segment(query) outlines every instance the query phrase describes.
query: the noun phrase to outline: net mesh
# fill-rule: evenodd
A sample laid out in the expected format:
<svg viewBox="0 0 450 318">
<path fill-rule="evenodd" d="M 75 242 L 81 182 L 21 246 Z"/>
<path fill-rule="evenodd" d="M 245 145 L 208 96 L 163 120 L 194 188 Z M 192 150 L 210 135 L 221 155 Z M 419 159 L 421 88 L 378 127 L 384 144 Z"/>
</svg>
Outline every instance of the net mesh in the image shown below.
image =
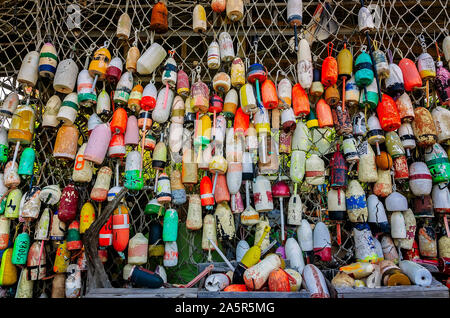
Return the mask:
<svg viewBox="0 0 450 318">
<path fill-rule="evenodd" d="M 135 43 L 142 53 L 151 44 L 150 13 L 156 1 L 144 0 L 113 1 L 91 0 L 70 1 L 52 0 L 22 1 L 3 1 L 0 5 L 0 100 L 15 88 L 23 100 L 25 93 L 16 80 L 23 57 L 31 50 L 39 50 L 46 41 L 52 42 L 57 50 L 59 61 L 72 56 L 81 70 L 92 53 L 90 46 L 99 47 L 109 40 L 111 53 L 125 61 L 129 48 Z M 230 32 L 236 54 L 251 64 L 256 60 L 267 67 L 269 78 L 276 80 L 278 70 L 283 70 L 294 82 L 297 57 L 294 48 L 294 29 L 287 23 L 286 1 L 264 0 L 252 1 L 244 0 L 244 18 L 239 22 L 233 23 L 211 10 L 209 2 L 187 1 L 168 1 L 169 32 L 162 35 L 156 34 L 153 39 L 166 49 L 174 50 L 177 63 L 190 75 L 197 65 L 201 66 L 201 77 L 204 82 L 210 82 L 216 71 L 206 68 L 208 44 L 223 31 Z M 388 1 L 381 0 L 364 3 L 377 13 L 378 28 L 370 34 L 382 50 L 398 48 L 393 57 L 396 64 L 403 57 L 415 58 L 425 49 L 435 58 L 434 42 L 441 43 L 449 28 L 449 1 L 438 0 L 426 1 Z M 347 40 L 354 56 L 366 45 L 366 37 L 358 31 L 358 11 L 361 3 L 355 1 L 303 1 L 303 25 L 298 31 L 312 38 L 311 51 L 318 65 L 327 56 L 326 46 L 329 41 L 334 42 L 333 57 L 343 48 L 343 40 Z M 45 103 L 54 93 L 52 82 L 41 78 L 32 93 L 31 103 L 36 109 L 36 126 L 33 144 L 36 154 L 34 183 L 43 186 L 51 184 L 68 185 L 74 163 L 57 160 L 52 156 L 57 130 L 43 129 L 40 124 Z M 339 247 L 335 240 L 335 225 L 327 221 L 326 192 L 306 184 L 299 185 L 299 193 L 305 206 L 304 217 L 313 223 L 323 220 L 330 224 L 333 243 L 333 262 L 318 265 L 323 269 L 332 269 L 348 262 L 353 257 L 353 244 L 350 227 L 344 224 L 342 230 L 342 243 Z M 201 249 L 201 231 L 188 231 L 184 225 L 188 206 L 176 207 L 180 218 L 178 239 L 179 261 L 176 267 L 167 269 L 170 283 L 186 283 L 197 274 L 196 264 L 210 260 L 221 261 L 215 252 L 211 257 Z M 147 150 L 144 161 L 145 183 L 150 189 L 127 195 L 126 202 L 130 210 L 131 236 L 140 231 L 145 232 L 148 225 L 156 220 L 144 214 L 145 205 L 153 196 L 154 173 L 151 167 L 151 154 Z M 318 137 L 312 149 L 320 154 L 327 166 L 339 138 L 334 139 L 334 129 L 318 130 Z M 114 250 L 108 250 L 109 256 L 105 267 L 113 285 L 119 287 L 124 285 L 121 269 L 126 262 Z M 33 295 L 37 297 L 45 291 L 50 296 L 52 269 L 55 253 L 55 242 L 46 242 L 48 279 L 35 282 Z M 234 259 L 234 248 L 239 239 L 249 238 L 251 244 L 255 228 L 239 226 L 239 215 L 235 215 L 237 236 L 232 242 L 221 242 L 220 246 L 229 259 Z M 200 3 L 206 8 L 208 27 L 207 32 L 203 34 L 192 32 L 192 14 L 194 6 Z M 116 37 L 117 22 L 124 11 L 130 15 L 132 23 L 131 38 L 124 42 Z M 76 122 L 83 139 L 87 141 L 87 120 L 94 110 L 82 107 Z M 77 185 L 80 193 L 80 205 L 88 200 L 95 177 L 91 184 Z M 279 238 L 278 215 L 273 212 L 271 238 Z M 289 176 L 289 159 L 285 154 L 280 174 Z M 134 81 L 146 84 L 151 77 L 134 74 Z M 145 266 L 152 271 L 156 264 L 163 264 L 160 258 L 151 260 Z M 168 128 L 155 125 L 152 132 L 158 141 L 161 130 Z M 314 14 L 321 5 L 324 10 L 319 20 L 313 20 Z M 108 158 L 104 163 L 114 171 L 116 160 Z M 423 91 L 418 90 L 413 96 L 417 102 L 423 99 Z M 12 295 L 15 288 L 4 288 L 1 293 Z M 24 192 L 28 189 L 31 179 L 22 181 Z M 295 236 L 295 228 L 287 226 L 288 236 Z M 160 72 L 156 73 L 156 83 L 161 83 Z M 198 193 L 198 186 L 187 192 Z M 423 35 L 425 48 L 418 35 Z M 107 86 L 107 91 L 113 91 L 115 87 Z M 253 45 L 257 35 L 258 47 Z M 274 208 L 279 208 L 277 199 Z M 11 224 L 12 235 L 15 224 Z"/>
</svg>

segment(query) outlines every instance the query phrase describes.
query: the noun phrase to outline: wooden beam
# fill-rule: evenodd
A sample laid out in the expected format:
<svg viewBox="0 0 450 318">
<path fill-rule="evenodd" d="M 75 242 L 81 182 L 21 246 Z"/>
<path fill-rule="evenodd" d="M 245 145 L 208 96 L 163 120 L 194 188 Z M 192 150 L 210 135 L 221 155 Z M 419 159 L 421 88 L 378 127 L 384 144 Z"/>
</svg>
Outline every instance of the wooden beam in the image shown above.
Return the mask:
<svg viewBox="0 0 450 318">
<path fill-rule="evenodd" d="M 112 287 L 103 265 L 98 255 L 98 242 L 99 232 L 102 226 L 106 223 L 110 216 L 124 197 L 128 190 L 127 188 L 123 187 L 113 200 L 109 202 L 107 206 L 91 225 L 84 235 L 83 239 L 82 239 L 85 250 L 89 276 L 90 277 L 87 290 L 91 290 L 97 288 L 108 288 Z"/>
</svg>

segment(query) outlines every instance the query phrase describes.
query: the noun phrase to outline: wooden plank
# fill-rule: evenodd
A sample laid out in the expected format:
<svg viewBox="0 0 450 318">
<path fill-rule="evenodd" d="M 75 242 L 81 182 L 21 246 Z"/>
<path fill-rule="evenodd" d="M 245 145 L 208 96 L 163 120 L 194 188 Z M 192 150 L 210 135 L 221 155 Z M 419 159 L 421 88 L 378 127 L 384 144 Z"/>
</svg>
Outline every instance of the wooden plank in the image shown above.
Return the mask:
<svg viewBox="0 0 450 318">
<path fill-rule="evenodd" d="M 135 288 L 97 288 L 89 291 L 84 297 L 87 298 L 197 298 L 197 288 L 163 288 L 157 289 Z"/>
<path fill-rule="evenodd" d="M 307 290 L 302 290 L 298 292 L 263 292 L 265 291 L 257 292 L 218 292 L 198 291 L 198 298 L 244 298 L 248 299 L 263 298 L 310 298 L 310 294 Z"/>
<path fill-rule="evenodd" d="M 355 288 L 336 288 L 338 298 L 449 298 L 449 289 L 445 286 L 433 279 L 432 285 L 428 287 L 423 287 L 415 285 L 405 286 L 385 286 L 378 288 L 369 288 L 365 287 Z"/>
</svg>

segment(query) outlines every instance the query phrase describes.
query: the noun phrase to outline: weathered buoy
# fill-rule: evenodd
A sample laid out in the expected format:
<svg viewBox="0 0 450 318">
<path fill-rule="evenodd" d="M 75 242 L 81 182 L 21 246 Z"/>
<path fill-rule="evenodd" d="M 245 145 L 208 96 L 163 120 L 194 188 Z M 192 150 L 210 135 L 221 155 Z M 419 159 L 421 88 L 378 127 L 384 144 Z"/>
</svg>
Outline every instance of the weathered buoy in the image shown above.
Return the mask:
<svg viewBox="0 0 450 318">
<path fill-rule="evenodd" d="M 70 263 L 70 256 L 71 254 L 67 247 L 67 243 L 64 239 L 64 241 L 60 242 L 57 248 L 57 249 L 54 261 L 53 271 L 56 273 L 65 273 Z"/>
<path fill-rule="evenodd" d="M 355 257 L 358 262 L 368 262 L 375 261 L 378 257 L 376 251 L 374 240 L 368 224 L 366 223 L 357 223 L 353 229 L 353 234 L 355 242 Z"/>
<path fill-rule="evenodd" d="M 299 48 L 297 52 L 297 70 L 298 80 L 303 89 L 308 90 L 310 89 L 313 81 L 313 71 L 312 58 L 309 43 L 305 38 L 301 39 L 299 44 Z"/>
<path fill-rule="evenodd" d="M 327 45 L 327 50 L 328 54 L 326 58 L 324 60 L 322 64 L 321 83 L 326 87 L 336 84 L 337 80 L 338 72 L 337 60 L 332 56 L 331 56 L 333 48 L 333 45 L 330 41 Z"/>
<path fill-rule="evenodd" d="M 74 184 L 70 183 L 64 188 L 62 192 L 58 210 L 58 217 L 60 221 L 65 223 L 69 223 L 75 219 L 77 211 L 78 205 L 79 193 Z"/>
<path fill-rule="evenodd" d="M 236 231 L 234 222 L 234 218 L 232 214 L 231 210 L 227 202 L 222 202 L 217 205 L 214 215 L 216 219 L 217 232 L 220 239 L 223 240 L 232 240 L 235 236 Z"/>
<path fill-rule="evenodd" d="M 271 272 L 276 269 L 281 267 L 281 261 L 279 256 L 275 254 L 268 254 L 262 261 L 255 265 L 254 265 L 246 270 L 243 277 L 246 285 L 249 290 L 259 290 L 264 285 L 268 278 Z"/>
<path fill-rule="evenodd" d="M 415 162 L 410 165 L 409 170 L 409 185 L 411 190 L 415 196 L 421 196 L 430 194 L 432 189 L 432 179 L 431 174 L 426 164 L 422 162 Z"/>
<path fill-rule="evenodd" d="M 366 198 L 365 193 L 360 184 L 357 180 L 350 180 L 348 188 L 346 192 L 346 201 L 347 211 L 349 218 L 351 222 L 366 222 L 368 218 L 368 212 Z"/>
<path fill-rule="evenodd" d="M 266 177 L 259 175 L 261 176 L 257 176 L 253 184 L 253 188 L 255 207 L 256 211 L 261 212 L 268 212 L 273 210 L 273 201 L 271 188 L 270 181 Z"/>
<path fill-rule="evenodd" d="M 432 226 L 426 221 L 420 229 L 419 228 L 418 234 L 419 248 L 420 256 L 427 258 L 437 258 L 437 250 L 436 233 Z"/>
<path fill-rule="evenodd" d="M 412 126 L 415 137 L 416 137 L 418 146 L 425 147 L 433 145 L 437 140 L 437 133 L 435 125 L 431 114 L 426 108 L 422 107 L 417 107 L 414 109 L 415 117 L 412 122 Z"/>
<path fill-rule="evenodd" d="M 375 194 L 370 194 L 367 200 L 368 210 L 368 220 L 369 225 L 374 233 L 378 233 L 381 232 L 386 233 L 390 233 L 390 225 L 387 218 L 385 211 L 384 206 Z"/>
<path fill-rule="evenodd" d="M 371 58 L 369 54 L 365 52 L 361 52 L 357 57 L 355 61 L 355 80 L 357 85 L 362 88 L 366 87 L 373 82 L 374 78 L 373 67 Z"/>
<path fill-rule="evenodd" d="M 73 125 L 76 119 L 78 111 L 78 101 L 77 94 L 75 93 L 69 93 L 64 99 L 58 111 L 57 117 L 55 118 L 59 121 L 62 121 L 64 125 Z"/>
<path fill-rule="evenodd" d="M 401 269 L 409 278 L 415 285 L 417 285 L 425 287 L 430 286 L 432 282 L 432 278 L 431 274 L 426 268 L 421 265 L 409 260 L 403 260 L 405 261 L 400 261 L 399 265 Z"/>
<path fill-rule="evenodd" d="M 40 51 L 39 60 L 39 65 L 38 70 L 41 77 L 53 78 L 55 74 L 57 65 L 58 63 L 58 59 L 57 52 L 53 44 L 48 42 L 43 45 Z"/>
<path fill-rule="evenodd" d="M 438 213 L 450 213 L 450 193 L 448 188 L 446 184 L 444 183 L 438 183 L 433 186 L 432 193 L 432 198 L 434 211 Z"/>
<path fill-rule="evenodd" d="M 402 124 L 398 130 L 398 134 L 402 143 L 403 147 L 406 151 L 407 157 L 411 156 L 410 151 L 416 147 L 416 143 L 412 127 L 410 123 L 406 122 Z"/>
<path fill-rule="evenodd" d="M 425 149 L 425 162 L 427 165 L 432 176 L 433 183 L 448 182 L 450 179 L 450 163 L 447 154 L 439 143 L 436 143 L 430 146 Z"/>
<path fill-rule="evenodd" d="M 294 111 L 295 116 L 298 117 L 306 117 L 310 112 L 310 105 L 307 94 L 306 93 L 302 86 L 298 83 L 297 83 L 293 86 L 292 91 L 292 107 Z"/>
<path fill-rule="evenodd" d="M 222 273 L 214 273 L 207 277 L 205 281 L 205 289 L 211 292 L 217 292 L 222 290 L 229 286 L 231 282 L 231 280 L 226 274 Z"/>
<path fill-rule="evenodd" d="M 306 288 L 310 293 L 312 298 L 330 298 L 330 294 L 323 275 L 319 269 L 315 265 L 309 264 L 305 266 L 302 276 L 303 276 L 303 281 L 305 282 Z"/>
<path fill-rule="evenodd" d="M 220 50 L 221 61 L 226 63 L 229 62 L 233 61 L 233 60 L 235 56 L 233 44 L 230 34 L 228 32 L 224 31 L 219 34 L 219 40 L 218 38 Z"/>
<path fill-rule="evenodd" d="M 393 63 L 393 59 L 391 51 L 388 48 L 389 66 L 389 75 L 385 81 L 385 85 L 387 93 L 393 98 L 397 98 L 403 94 L 405 89 L 404 87 L 404 83 L 402 71 L 398 65 Z"/>
<path fill-rule="evenodd" d="M 365 141 L 360 144 L 358 151 L 360 158 L 358 165 L 358 180 L 361 182 L 376 182 L 378 179 L 378 175 L 377 171 L 375 153 L 374 153 L 370 144 L 370 138 L 369 142 Z"/>
<path fill-rule="evenodd" d="M 141 56 L 138 60 L 136 69 L 139 74 L 143 75 L 147 75 L 152 73 L 163 61 L 167 57 L 167 53 L 161 45 L 155 42 L 141 55 Z"/>
<path fill-rule="evenodd" d="M 408 123 L 413 121 L 415 117 L 414 108 L 412 104 L 412 102 L 408 94 L 407 93 L 403 93 L 396 101 L 397 108 L 401 119 L 403 123 L 408 122 Z"/>
<path fill-rule="evenodd" d="M 208 241 L 211 239 L 217 247 L 217 243 L 216 222 L 214 216 L 210 214 L 206 214 L 203 220 L 202 246 L 202 249 L 208 251 L 214 251 L 215 249 L 213 245 Z"/>
<path fill-rule="evenodd" d="M 438 106 L 436 107 L 435 107 L 431 113 L 434 121 L 437 133 L 437 142 L 441 144 L 446 144 L 450 139 L 450 112 L 448 109 Z"/>
<path fill-rule="evenodd" d="M 198 4 L 194 7 L 193 12 L 193 19 L 192 17 L 193 22 L 192 27 L 194 32 L 201 33 L 206 32 L 207 23 L 206 16 L 206 12 L 203 6 L 199 4 Z"/>
<path fill-rule="evenodd" d="M 69 160 L 74 160 L 77 152 L 79 135 L 79 131 L 75 125 L 65 125 L 60 127 L 58 131 L 55 143 L 53 154 L 54 157 Z M 20 171 L 20 164 L 19 169 Z"/>
<path fill-rule="evenodd" d="M 12 248 L 9 248 L 4 251 L 1 259 L 0 274 L 0 285 L 3 286 L 9 286 L 15 284 L 17 281 L 17 267 L 11 262 L 12 258 L 13 250 Z"/>
<path fill-rule="evenodd" d="M 77 81 L 78 71 L 78 67 L 76 63 L 73 59 L 69 58 L 62 61 L 58 64 L 54 78 L 53 83 L 53 87 L 56 91 L 61 93 L 66 94 L 72 93 L 75 87 Z"/>
<path fill-rule="evenodd" d="M 58 216 L 59 212 L 57 209 L 53 214 L 50 231 L 50 239 L 53 240 L 57 241 L 61 241 L 64 239 L 66 226 L 65 223 L 60 220 Z"/>
<path fill-rule="evenodd" d="M 17 80 L 19 83 L 33 87 L 35 86 L 38 78 L 39 63 L 40 57 L 39 53 L 36 51 L 31 51 L 26 54 L 23 60 L 17 76 Z"/>
</svg>

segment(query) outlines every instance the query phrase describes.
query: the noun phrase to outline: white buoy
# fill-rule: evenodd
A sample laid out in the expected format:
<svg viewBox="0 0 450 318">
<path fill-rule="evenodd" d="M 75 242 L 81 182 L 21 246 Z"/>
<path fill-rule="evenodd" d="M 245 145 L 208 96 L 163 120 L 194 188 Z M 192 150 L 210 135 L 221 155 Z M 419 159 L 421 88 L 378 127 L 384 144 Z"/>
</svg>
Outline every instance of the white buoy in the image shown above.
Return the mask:
<svg viewBox="0 0 450 318">
<path fill-rule="evenodd" d="M 430 272 L 426 268 L 419 264 L 409 260 L 405 260 L 399 262 L 400 269 L 404 272 L 415 285 L 426 287 L 430 286 L 432 282 L 432 276 Z"/>
<path fill-rule="evenodd" d="M 406 226 L 404 218 L 402 213 L 398 211 L 396 211 L 392 213 L 391 218 L 391 234 L 392 238 L 406 238 Z"/>
<path fill-rule="evenodd" d="M 152 120 L 161 124 L 166 122 L 169 118 L 171 111 L 172 106 L 174 97 L 174 93 L 173 92 L 170 88 L 166 87 L 159 91 L 157 99 L 155 108 L 152 113 Z"/>
<path fill-rule="evenodd" d="M 433 186 L 432 195 L 433 207 L 436 212 L 441 213 L 450 213 L 450 192 L 448 188 L 446 183 L 440 183 Z"/>
<path fill-rule="evenodd" d="M 77 93 L 69 93 L 64 99 L 60 108 L 59 109 L 58 114 L 56 118 L 59 121 L 63 121 L 64 126 L 65 125 L 73 125 L 76 119 L 78 111 L 78 100 Z"/>
<path fill-rule="evenodd" d="M 314 254 L 319 256 L 322 261 L 331 261 L 331 237 L 327 226 L 323 222 L 319 222 L 314 226 L 313 237 L 313 244 Z"/>
<path fill-rule="evenodd" d="M 300 274 L 304 272 L 303 271 L 305 264 L 300 246 L 294 238 L 288 238 L 285 245 L 286 259 L 290 261 L 290 266 L 293 270 L 294 269 L 300 273 Z"/>
<path fill-rule="evenodd" d="M 290 225 L 301 225 L 302 223 L 302 219 L 303 205 L 300 196 L 297 194 L 293 194 L 290 198 L 288 204 L 288 208 L 287 223 Z"/>
<path fill-rule="evenodd" d="M 169 242 L 165 242 L 164 254 L 163 261 L 163 265 L 166 267 L 173 267 L 177 265 L 178 263 L 178 250 L 177 243 L 176 241 L 173 241 Z"/>
<path fill-rule="evenodd" d="M 221 32 L 219 36 L 219 45 L 220 49 L 221 61 L 226 62 L 231 62 L 234 58 L 235 56 L 233 44 L 230 34 L 227 32 Z"/>
<path fill-rule="evenodd" d="M 313 68 L 310 47 L 306 39 L 302 39 L 299 44 L 299 49 L 297 53 L 298 65 L 297 63 L 298 80 L 300 84 L 305 90 L 309 90 L 312 84 L 313 78 Z"/>
<path fill-rule="evenodd" d="M 313 251 L 313 232 L 309 223 L 306 219 L 303 219 L 300 226 L 298 226 L 297 231 L 297 238 L 301 248 L 303 252 L 309 252 Z"/>
<path fill-rule="evenodd" d="M 409 185 L 411 190 L 415 196 L 419 196 L 430 195 L 432 188 L 432 177 L 430 172 L 427 166 L 424 162 L 413 162 L 409 168 Z"/>
<path fill-rule="evenodd" d="M 303 273 L 303 281 L 305 282 L 306 288 L 310 293 L 312 298 L 330 298 L 330 294 L 323 275 L 321 271 L 314 265 L 309 264 L 304 267 Z"/>
<path fill-rule="evenodd" d="M 253 188 L 255 207 L 256 211 L 261 212 L 269 212 L 273 210 L 273 203 L 271 187 L 270 182 L 266 177 L 259 175 L 255 180 L 253 184 Z"/>
<path fill-rule="evenodd" d="M 77 81 L 78 73 L 78 67 L 76 63 L 73 59 L 69 58 L 62 61 L 58 64 L 53 82 L 53 87 L 56 91 L 64 94 L 68 94 L 73 92 Z"/>
<path fill-rule="evenodd" d="M 212 41 L 209 46 L 208 48 L 207 67 L 211 69 L 219 69 L 220 65 L 220 50 L 219 45 L 216 41 Z"/>
<path fill-rule="evenodd" d="M 36 51 L 32 51 L 27 53 L 27 54 L 23 60 L 17 77 L 17 81 L 22 84 L 27 85 L 33 87 L 35 86 L 38 78 L 39 58 L 39 53 Z"/>
<path fill-rule="evenodd" d="M 236 262 L 240 262 L 245 254 L 250 248 L 249 244 L 244 240 L 240 240 L 237 245 L 236 248 Z"/>
<path fill-rule="evenodd" d="M 167 53 L 162 46 L 155 42 L 154 42 L 140 57 L 137 62 L 137 72 L 142 75 L 146 75 L 150 74 L 155 71 L 158 66 L 163 62 L 167 55 Z"/>
<path fill-rule="evenodd" d="M 45 127 L 57 127 L 58 123 L 57 116 L 58 113 L 62 103 L 60 97 L 56 95 L 53 95 L 53 96 L 49 98 L 44 109 L 44 113 L 42 119 L 42 126 Z"/>
</svg>

